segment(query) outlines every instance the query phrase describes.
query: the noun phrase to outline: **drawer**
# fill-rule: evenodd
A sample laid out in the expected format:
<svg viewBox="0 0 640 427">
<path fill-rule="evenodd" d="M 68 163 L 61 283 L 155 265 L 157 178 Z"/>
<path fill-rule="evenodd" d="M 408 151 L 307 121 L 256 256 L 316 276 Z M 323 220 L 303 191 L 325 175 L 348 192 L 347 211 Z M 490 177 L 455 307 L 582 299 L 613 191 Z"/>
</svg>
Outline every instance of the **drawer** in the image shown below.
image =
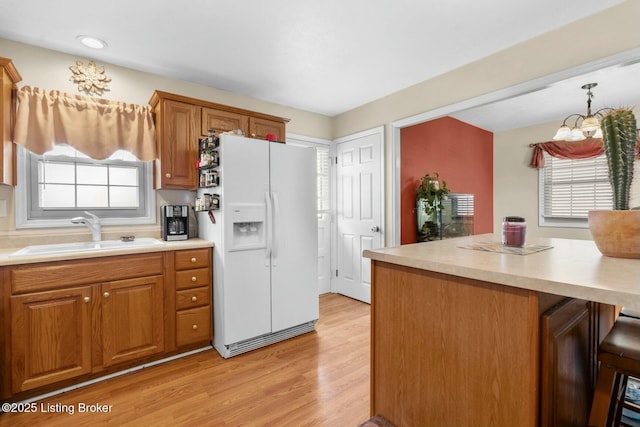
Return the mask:
<svg viewBox="0 0 640 427">
<path fill-rule="evenodd" d="M 211 286 L 210 273 L 210 269 L 206 268 L 199 268 L 201 269 L 196 269 L 181 271 L 176 271 L 176 289 L 186 289 L 207 286 Z"/>
<path fill-rule="evenodd" d="M 211 262 L 211 252 L 209 248 L 205 248 L 201 249 L 185 250 L 175 252 L 175 270 L 181 270 L 204 267 L 209 267 Z"/>
<path fill-rule="evenodd" d="M 10 269 L 12 293 L 24 293 L 110 281 L 140 277 L 145 277 L 164 274 L 163 253 L 151 253 L 149 254 L 113 256 L 78 260 L 60 261 L 21 265 Z"/>
<path fill-rule="evenodd" d="M 181 346 L 194 343 L 207 341 L 211 341 L 211 331 L 212 327 L 210 306 L 205 306 L 176 312 L 176 342 L 177 346 Z"/>
<path fill-rule="evenodd" d="M 211 301 L 210 290 L 210 286 L 205 287 L 182 290 L 176 292 L 176 310 L 186 309 L 205 305 L 209 305 Z"/>
</svg>

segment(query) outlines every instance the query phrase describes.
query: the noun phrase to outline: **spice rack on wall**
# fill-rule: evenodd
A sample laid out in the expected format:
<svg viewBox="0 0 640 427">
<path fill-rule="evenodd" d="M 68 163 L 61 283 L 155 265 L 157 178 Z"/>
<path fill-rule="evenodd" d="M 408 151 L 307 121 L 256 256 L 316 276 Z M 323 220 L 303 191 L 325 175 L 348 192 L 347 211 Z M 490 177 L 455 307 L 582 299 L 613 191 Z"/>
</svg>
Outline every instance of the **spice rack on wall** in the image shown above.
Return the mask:
<svg viewBox="0 0 640 427">
<path fill-rule="evenodd" d="M 199 188 L 204 189 L 214 189 L 218 187 L 220 183 L 220 173 L 219 168 L 220 164 L 219 141 L 219 137 L 215 134 L 215 130 L 210 130 L 207 137 L 199 139 L 199 155 L 196 166 L 198 170 Z M 201 197 L 196 198 L 196 211 L 209 211 L 219 209 L 220 203 L 220 194 L 204 192 Z"/>
</svg>

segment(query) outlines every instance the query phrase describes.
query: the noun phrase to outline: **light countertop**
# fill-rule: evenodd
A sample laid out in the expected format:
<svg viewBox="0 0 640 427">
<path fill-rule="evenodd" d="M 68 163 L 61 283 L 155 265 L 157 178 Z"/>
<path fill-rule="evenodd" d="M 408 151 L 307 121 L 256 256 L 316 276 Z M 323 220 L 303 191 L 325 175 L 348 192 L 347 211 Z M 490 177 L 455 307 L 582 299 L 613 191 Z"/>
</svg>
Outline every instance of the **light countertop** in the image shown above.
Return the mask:
<svg viewBox="0 0 640 427">
<path fill-rule="evenodd" d="M 68 260 L 94 258 L 110 256 L 145 253 L 181 250 L 213 247 L 213 242 L 207 240 L 196 238 L 180 241 L 164 241 L 159 245 L 139 246 L 128 248 L 105 249 L 96 251 L 79 252 L 26 256 L 8 256 L 22 248 L 6 249 L 0 250 L 0 267 L 6 266 L 44 262 Z"/>
<path fill-rule="evenodd" d="M 489 242 L 500 242 L 499 236 L 490 234 L 480 235 L 364 251 L 364 256 L 373 260 L 500 284 L 558 295 L 622 306 L 640 311 L 640 260 L 606 257 L 599 252 L 593 241 L 550 238 L 531 238 L 526 244 L 551 246 L 553 247 L 539 252 L 523 255 L 491 252 L 465 248 L 460 246 Z"/>
</svg>

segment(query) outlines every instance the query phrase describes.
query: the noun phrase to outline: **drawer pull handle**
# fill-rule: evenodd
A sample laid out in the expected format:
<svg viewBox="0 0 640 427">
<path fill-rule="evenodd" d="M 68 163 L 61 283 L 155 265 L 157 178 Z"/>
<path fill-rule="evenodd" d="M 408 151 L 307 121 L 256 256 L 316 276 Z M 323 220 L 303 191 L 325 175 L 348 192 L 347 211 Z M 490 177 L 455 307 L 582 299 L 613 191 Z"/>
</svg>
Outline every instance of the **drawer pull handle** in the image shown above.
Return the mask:
<svg viewBox="0 0 640 427">
<path fill-rule="evenodd" d="M 197 297 L 196 296 L 192 296 L 191 299 L 192 302 L 196 302 L 197 301 Z"/>
<path fill-rule="evenodd" d="M 104 298 L 109 298 L 110 294 L 109 292 L 104 292 L 103 295 Z"/>
<path fill-rule="evenodd" d="M 192 263 L 195 263 L 197 261 L 196 257 L 192 257 L 191 260 Z"/>
<path fill-rule="evenodd" d="M 197 279 L 194 275 L 191 279 L 192 282 L 196 282 L 197 280 Z"/>
<path fill-rule="evenodd" d="M 87 296 L 86 295 L 83 299 L 85 303 L 89 303 L 90 301 L 90 297 Z"/>
<path fill-rule="evenodd" d="M 171 178 L 171 173 L 167 173 L 165 174 L 166 178 Z"/>
<path fill-rule="evenodd" d="M 192 325 L 192 328 L 195 332 L 198 328 L 198 325 L 197 324 L 193 324 L 195 325 Z"/>
</svg>

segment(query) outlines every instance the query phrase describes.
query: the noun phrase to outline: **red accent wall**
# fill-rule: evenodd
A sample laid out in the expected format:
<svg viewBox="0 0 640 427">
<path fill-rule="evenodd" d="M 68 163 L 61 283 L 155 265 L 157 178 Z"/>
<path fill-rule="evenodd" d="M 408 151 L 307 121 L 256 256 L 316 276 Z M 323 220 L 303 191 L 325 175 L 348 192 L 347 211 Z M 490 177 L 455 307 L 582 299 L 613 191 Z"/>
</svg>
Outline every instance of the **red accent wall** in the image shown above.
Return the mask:
<svg viewBox="0 0 640 427">
<path fill-rule="evenodd" d="M 400 176 L 401 190 L 401 244 L 416 243 L 415 190 L 423 176 L 427 173 L 432 174 L 439 173 L 440 179 L 447 182 L 447 187 L 454 193 L 474 194 L 474 234 L 493 233 L 493 133 L 473 126 L 450 117 L 438 119 L 401 129 L 401 172 Z"/>
</svg>

